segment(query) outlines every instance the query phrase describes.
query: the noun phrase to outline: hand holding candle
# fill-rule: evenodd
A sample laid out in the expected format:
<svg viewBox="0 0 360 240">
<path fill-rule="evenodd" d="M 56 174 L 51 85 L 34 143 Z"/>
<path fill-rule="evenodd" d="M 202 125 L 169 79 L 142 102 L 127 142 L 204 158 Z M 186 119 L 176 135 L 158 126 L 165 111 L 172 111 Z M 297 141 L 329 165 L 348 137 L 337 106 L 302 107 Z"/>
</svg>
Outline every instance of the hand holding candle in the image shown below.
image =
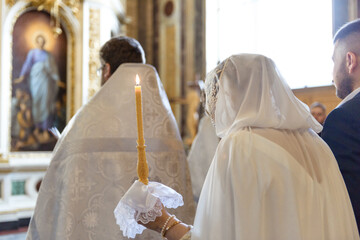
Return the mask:
<svg viewBox="0 0 360 240">
<path fill-rule="evenodd" d="M 137 73 L 136 75 L 135 96 L 137 125 L 138 133 L 137 149 L 138 151 L 137 174 L 138 172 L 139 181 L 140 181 L 146 185 L 148 184 L 148 173 L 149 173 L 147 161 L 146 162 L 145 147 L 146 149 L 143 130 L 142 103 L 142 96 L 141 92 L 140 79 Z"/>
</svg>

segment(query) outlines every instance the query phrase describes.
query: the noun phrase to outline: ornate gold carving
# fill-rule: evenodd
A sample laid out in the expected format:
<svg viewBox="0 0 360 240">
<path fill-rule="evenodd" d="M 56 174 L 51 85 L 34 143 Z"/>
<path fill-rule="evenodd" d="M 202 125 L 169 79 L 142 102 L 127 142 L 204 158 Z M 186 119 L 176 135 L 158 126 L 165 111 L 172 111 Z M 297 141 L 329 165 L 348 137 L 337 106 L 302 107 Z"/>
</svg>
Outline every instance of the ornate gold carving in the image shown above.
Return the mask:
<svg viewBox="0 0 360 240">
<path fill-rule="evenodd" d="M 63 4 L 68 7 L 74 12 L 72 13 L 76 13 L 79 11 L 80 1 L 81 0 L 28 0 L 26 1 L 36 6 L 38 6 L 46 9 L 50 9 L 55 5 L 61 5 Z"/>
<path fill-rule="evenodd" d="M 179 89 L 178 85 L 176 81 L 176 67 L 177 69 L 176 62 L 176 44 L 175 46 L 176 40 L 175 38 L 176 34 L 176 28 L 173 24 L 165 27 L 165 33 L 166 47 L 164 53 L 166 53 L 165 56 L 165 62 L 166 62 L 164 74 L 164 79 L 166 79 L 166 81 L 165 88 L 169 98 L 173 98 L 178 96 Z M 176 119 L 180 119 L 181 113 L 181 106 L 179 105 L 171 104 L 172 109 L 175 117 Z"/>
<path fill-rule="evenodd" d="M 98 68 L 100 64 L 98 55 L 100 46 L 100 9 L 90 9 L 89 18 L 89 24 L 90 22 L 89 29 L 89 79 L 88 98 L 91 98 L 97 91 L 100 88 L 97 73 L 97 68 Z"/>
<path fill-rule="evenodd" d="M 50 14 L 52 19 L 53 29 L 55 36 L 61 35 L 62 31 L 60 25 L 60 18 L 59 11 L 60 7 L 64 7 L 65 6 L 71 9 L 74 15 L 75 14 L 79 11 L 79 0 L 63 0 L 65 1 L 59 0 L 27 0 L 31 5 L 37 7 L 38 12 L 39 11 L 46 10 L 51 13 Z"/>
<path fill-rule="evenodd" d="M 69 32 L 69 36 L 68 38 L 70 46 L 71 52 L 71 59 L 70 66 L 68 70 L 70 70 L 70 79 L 67 80 L 67 82 L 70 86 L 70 90 L 68 94 L 68 99 L 71 99 L 70 103 L 67 103 L 70 110 L 69 109 L 70 118 L 74 115 L 76 111 L 75 108 L 75 80 L 76 82 L 75 75 L 75 63 L 76 57 L 75 52 L 75 33 L 73 28 L 71 22 L 69 22 L 67 18 L 63 17 L 62 19 L 65 24 L 65 25 Z"/>
<path fill-rule="evenodd" d="M 165 78 L 167 82 L 167 86 L 166 89 L 169 96 L 170 97 L 174 97 L 177 95 L 176 92 L 176 86 L 175 77 L 176 67 L 175 58 L 176 54 L 175 37 L 175 32 L 176 30 L 174 25 L 169 25 L 171 26 L 166 26 L 165 33 L 166 44 L 165 57 L 166 61 L 165 72 Z"/>
<path fill-rule="evenodd" d="M 71 96 L 70 108 L 69 112 L 71 117 L 75 115 L 76 110 L 75 109 L 75 80 L 76 82 L 75 75 L 75 57 L 76 59 L 75 52 L 75 43 L 74 34 L 75 33 L 71 32 L 71 50 L 72 48 L 71 55 L 71 64 L 70 69 L 71 73 L 70 82 L 70 89 Z"/>
<path fill-rule="evenodd" d="M 50 12 L 51 9 L 56 5 L 63 8 L 65 6 L 71 9 L 74 15 L 75 14 L 79 11 L 81 2 L 81 0 L 25 0 L 32 6 L 34 6 L 39 8 L 38 10 L 40 11 L 44 9 Z M 6 0 L 6 4 L 10 6 L 12 6 L 17 2 L 21 0 L 19 0 Z"/>
<path fill-rule="evenodd" d="M 16 1 L 17 0 L 6 0 L 6 5 L 10 6 L 10 7 L 14 5 Z"/>
<path fill-rule="evenodd" d="M 54 35 L 57 36 L 61 34 L 62 32 L 60 25 L 60 9 L 70 8 L 73 14 L 75 14 L 79 12 L 80 6 L 80 1 L 82 0 L 26 0 L 27 3 L 28 1 L 29 7 L 35 7 L 39 11 L 45 10 L 49 12 L 51 16 L 51 23 L 53 26 Z M 6 0 L 6 4 L 10 6 L 13 6 L 18 0 Z"/>
</svg>

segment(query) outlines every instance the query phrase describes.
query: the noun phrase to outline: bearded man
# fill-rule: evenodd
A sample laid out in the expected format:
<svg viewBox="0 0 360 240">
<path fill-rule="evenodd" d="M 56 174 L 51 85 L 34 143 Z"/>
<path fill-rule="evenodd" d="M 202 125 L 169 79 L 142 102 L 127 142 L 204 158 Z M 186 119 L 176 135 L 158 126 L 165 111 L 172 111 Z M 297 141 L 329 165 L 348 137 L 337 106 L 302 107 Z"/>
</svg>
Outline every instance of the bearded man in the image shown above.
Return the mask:
<svg viewBox="0 0 360 240">
<path fill-rule="evenodd" d="M 333 59 L 334 63 L 333 74 L 333 79 L 336 89 L 336 93 L 339 98 L 343 99 L 341 103 L 329 114 L 325 122 L 321 136 L 330 147 L 334 154 L 342 174 L 350 197 L 357 222 L 358 229 L 360 225 L 360 193 L 358 187 L 360 183 L 360 18 L 344 25 L 338 31 L 334 37 L 334 48 Z"/>
</svg>

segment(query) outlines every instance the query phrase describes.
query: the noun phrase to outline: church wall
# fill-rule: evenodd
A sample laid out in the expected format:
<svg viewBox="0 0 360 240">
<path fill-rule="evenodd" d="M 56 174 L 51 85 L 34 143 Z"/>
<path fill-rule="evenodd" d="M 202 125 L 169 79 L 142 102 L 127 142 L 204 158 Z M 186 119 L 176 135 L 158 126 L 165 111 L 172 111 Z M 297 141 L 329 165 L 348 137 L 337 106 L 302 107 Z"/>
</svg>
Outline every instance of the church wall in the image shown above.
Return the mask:
<svg viewBox="0 0 360 240">
<path fill-rule="evenodd" d="M 159 34 L 159 47 L 158 51 L 159 63 L 159 74 L 164 86 L 165 90 L 167 93 L 173 111 L 179 127 L 181 127 L 181 106 L 174 102 L 175 99 L 181 98 L 182 93 L 181 88 L 183 80 L 181 78 L 181 12 L 183 1 L 177 0 L 173 1 L 169 0 L 158 0 Z"/>
<path fill-rule="evenodd" d="M 309 106 L 314 102 L 320 102 L 326 106 L 327 115 L 342 101 L 336 95 L 336 91 L 335 86 L 331 85 L 329 86 L 313 87 L 309 88 L 295 89 L 293 91 L 298 98 Z M 360 17 L 360 0 L 332 0 L 333 6 L 333 34 L 344 24 L 349 21 L 353 20 Z"/>
<path fill-rule="evenodd" d="M 360 15 L 360 0 L 332 0 L 333 8 L 333 33 L 335 34 L 338 29 L 345 23 L 349 21 L 353 20 L 359 17 Z"/>
<path fill-rule="evenodd" d="M 139 40 L 140 44 L 142 42 L 138 37 L 138 32 L 140 29 L 138 26 L 138 0 L 135 0 L 131 1 L 126 1 L 126 13 L 128 21 L 125 27 L 125 31 L 127 36 L 134 38 Z M 146 56 L 147 54 L 147 49 L 144 49 Z M 144 30 L 146 29 L 143 27 L 141 27 L 142 32 Z M 147 55 L 146 58 L 148 58 Z"/>
<path fill-rule="evenodd" d="M 187 133 L 186 124 L 187 111 L 186 97 L 188 90 L 187 83 L 199 79 L 204 79 L 206 74 L 205 69 L 206 58 L 205 19 L 205 0 L 185 0 L 181 1 L 151 0 L 126 0 L 127 17 L 131 19 L 127 25 L 126 34 L 132 37 L 137 38 L 144 47 L 147 57 L 148 63 L 154 65 L 157 69 L 163 82 L 174 111 L 182 136 L 186 137 Z M 333 32 L 335 33 L 338 28 L 348 21 L 360 16 L 360 0 L 332 0 L 333 4 Z M 334 95 L 336 94 L 331 95 L 333 86 L 329 86 L 324 88 L 306 88 L 302 90 L 298 89 L 293 91 L 303 100 L 308 104 L 318 99 L 326 104 L 329 111 L 335 107 L 340 100 Z M 164 7 L 167 2 L 173 2 L 175 7 L 174 11 L 179 11 L 180 16 L 166 16 L 164 13 Z M 181 57 L 170 55 L 180 53 Z M 168 41 L 175 41 L 172 46 Z"/>
<path fill-rule="evenodd" d="M 351 0 L 332 0 L 333 6 L 333 34 L 337 31 L 339 27 L 341 27 L 344 23 L 348 21 L 349 17 L 349 1 L 353 1 Z"/>
<path fill-rule="evenodd" d="M 205 15 L 204 11 L 205 7 L 205 0 L 188 0 L 184 1 L 164 0 L 130 0 L 126 2 L 127 17 L 129 20 L 126 26 L 126 35 L 138 39 L 144 48 L 146 55 L 147 63 L 155 66 L 163 83 L 169 99 L 182 136 L 186 136 L 186 122 L 187 112 L 186 95 L 188 90 L 187 83 L 205 77 Z"/>
<path fill-rule="evenodd" d="M 328 114 L 342 101 L 336 95 L 336 91 L 334 86 L 323 86 L 321 87 L 304 88 L 298 89 L 294 89 L 293 92 L 297 98 L 298 98 L 310 107 L 311 104 L 315 102 L 319 102 L 325 105 L 326 107 L 326 113 Z"/>
</svg>

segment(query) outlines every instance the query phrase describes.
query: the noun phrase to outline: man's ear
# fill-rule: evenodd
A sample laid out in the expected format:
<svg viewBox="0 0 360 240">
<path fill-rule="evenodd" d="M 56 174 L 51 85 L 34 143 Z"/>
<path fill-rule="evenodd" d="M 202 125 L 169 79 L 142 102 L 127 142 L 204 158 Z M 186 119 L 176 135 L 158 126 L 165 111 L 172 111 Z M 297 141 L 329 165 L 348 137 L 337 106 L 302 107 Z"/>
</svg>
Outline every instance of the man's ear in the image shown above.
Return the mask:
<svg viewBox="0 0 360 240">
<path fill-rule="evenodd" d="M 349 74 L 354 73 L 354 72 L 358 66 L 359 65 L 359 61 L 357 57 L 359 57 L 354 53 L 349 51 L 349 52 L 346 53 L 346 66 L 348 70 L 348 72 Z"/>
<path fill-rule="evenodd" d="M 109 63 L 105 63 L 103 70 L 103 75 L 105 79 L 106 79 L 110 78 L 111 74 L 111 67 Z"/>
</svg>

